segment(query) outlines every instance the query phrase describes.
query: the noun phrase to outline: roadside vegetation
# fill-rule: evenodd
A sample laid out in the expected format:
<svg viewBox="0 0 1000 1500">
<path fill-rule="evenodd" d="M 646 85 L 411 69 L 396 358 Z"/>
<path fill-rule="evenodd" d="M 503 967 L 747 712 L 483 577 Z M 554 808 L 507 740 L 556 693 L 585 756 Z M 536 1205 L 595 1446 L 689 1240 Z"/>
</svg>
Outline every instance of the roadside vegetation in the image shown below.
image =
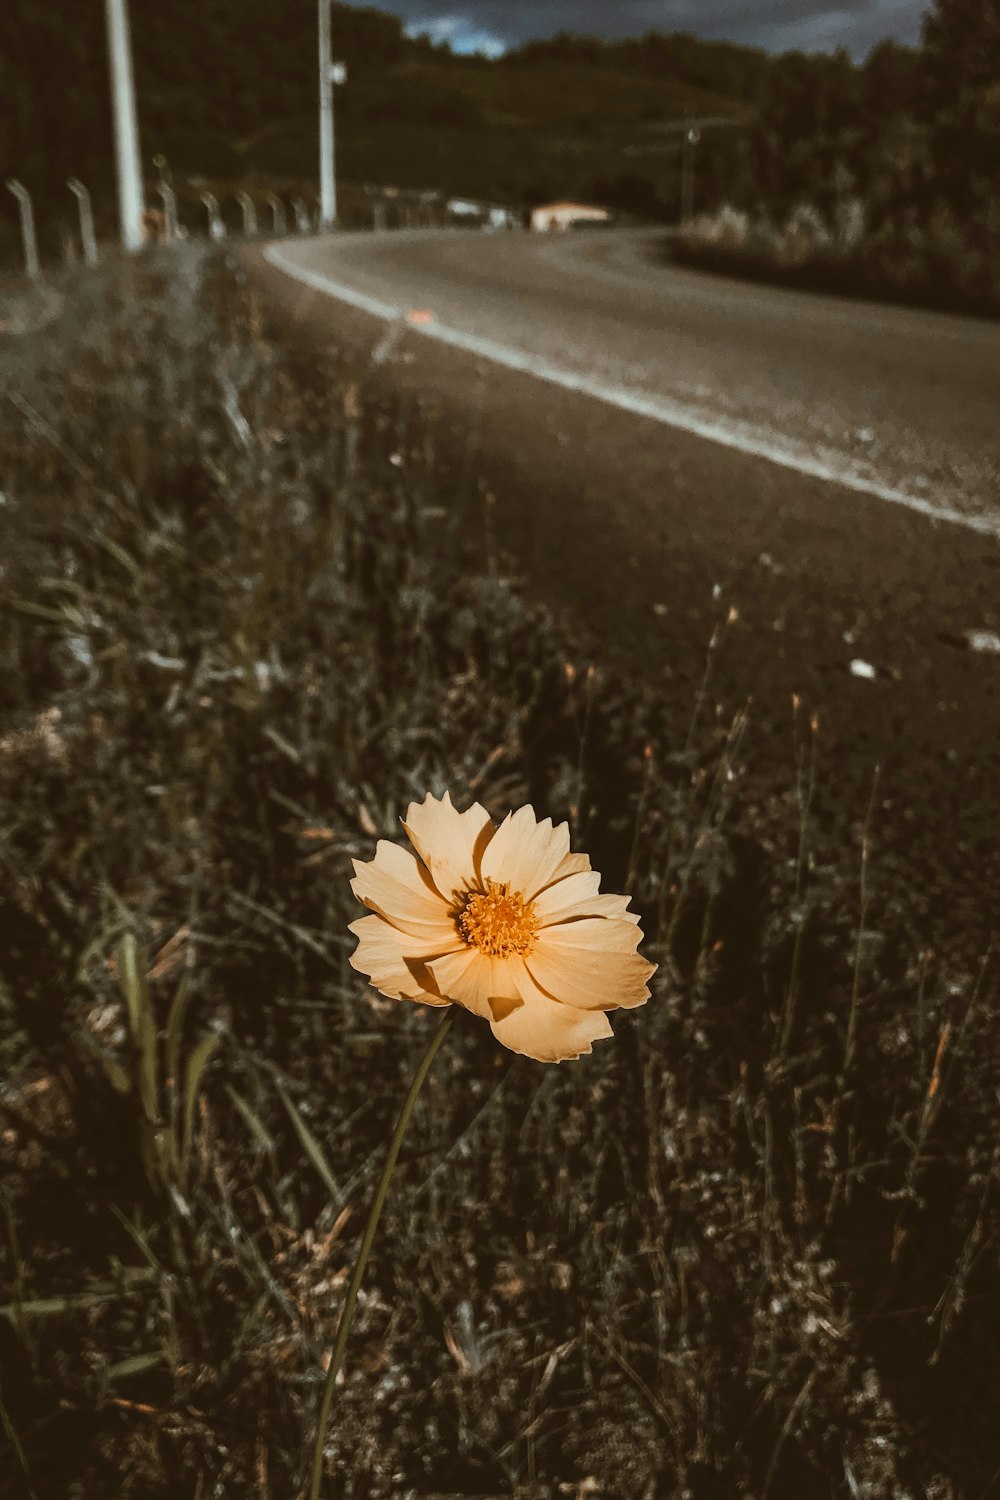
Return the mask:
<svg viewBox="0 0 1000 1500">
<path fill-rule="evenodd" d="M 867 229 L 865 201 L 854 197 L 844 201 L 830 220 L 809 204 L 794 209 L 782 224 L 726 207 L 715 214 L 699 216 L 668 240 L 665 252 L 670 260 L 701 269 L 799 289 L 989 316 L 1000 316 L 1000 217 L 995 226 L 985 221 L 969 224 L 940 202 L 926 223 L 889 219 L 873 230 Z"/>
<path fill-rule="evenodd" d="M 717 703 L 711 665 L 725 645 L 729 604 L 722 598 L 702 691 L 684 723 L 669 720 L 643 677 L 614 679 L 525 594 L 500 543 L 473 447 L 454 453 L 420 405 L 376 400 L 334 350 L 324 367 L 301 371 L 236 264 L 188 246 L 64 279 L 33 332 L 22 302 L 0 375 L 0 1440 L 3 1494 L 41 1500 L 283 1500 L 302 1493 L 324 1366 L 391 1120 L 435 1014 L 380 999 L 350 967 L 351 869 L 428 789 L 502 813 L 524 801 L 570 826 L 611 890 L 631 890 L 657 971 L 652 998 L 581 1062 L 545 1068 L 501 1051 L 482 1024 L 457 1025 L 423 1092 L 366 1280 L 332 1419 L 329 1494 L 620 1497 L 982 1497 L 1000 1465 L 993 1393 L 1000 1383 L 995 961 L 975 947 L 928 945 L 920 893 L 894 887 L 863 806 L 852 848 L 833 847 L 812 815 L 817 731 L 811 706 L 791 710 L 787 796 L 756 800 L 742 706 Z"/>
<path fill-rule="evenodd" d="M 936 0 L 925 18 L 921 48 L 907 49 L 886 41 L 857 69 L 843 56 L 811 59 L 793 55 L 778 59 L 754 129 L 730 141 L 729 166 L 668 252 L 687 264 L 792 286 L 995 316 L 1000 310 L 1000 9 L 997 0 Z"/>
</svg>

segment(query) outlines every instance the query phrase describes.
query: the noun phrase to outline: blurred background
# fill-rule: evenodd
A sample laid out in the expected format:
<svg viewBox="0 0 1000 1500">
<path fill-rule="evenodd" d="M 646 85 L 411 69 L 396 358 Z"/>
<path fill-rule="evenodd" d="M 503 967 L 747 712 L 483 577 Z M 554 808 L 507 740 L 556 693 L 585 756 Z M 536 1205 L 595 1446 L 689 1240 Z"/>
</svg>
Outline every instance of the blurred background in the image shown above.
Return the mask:
<svg viewBox="0 0 1000 1500">
<path fill-rule="evenodd" d="M 402 14 L 344 5 L 333 6 L 333 47 L 346 79 L 335 91 L 341 216 L 346 223 L 371 223 L 384 189 L 420 192 L 423 218 L 390 202 L 387 222 L 446 221 L 448 200 L 463 199 L 465 223 L 498 207 L 519 219 L 535 204 L 564 199 L 593 203 L 636 220 L 674 224 L 711 218 L 691 234 L 707 254 L 786 264 L 849 262 L 856 278 L 900 286 L 953 288 L 976 302 L 995 300 L 1000 229 L 1000 13 L 994 0 L 935 0 L 921 20 L 919 5 L 883 15 L 879 7 L 805 8 L 777 22 L 772 7 L 743 7 L 732 31 L 765 37 L 769 48 L 662 31 L 621 39 L 621 28 L 692 19 L 689 7 L 643 5 L 596 13 L 585 5 L 467 7 L 465 20 L 453 7 L 412 6 Z M 245 224 L 235 193 L 244 188 L 260 203 L 260 229 L 275 224 L 268 193 L 314 205 L 317 190 L 316 11 L 310 0 L 176 0 L 168 6 L 138 2 L 131 9 L 141 142 L 151 201 L 164 175 L 177 196 L 180 223 L 195 234 L 207 230 L 204 190 L 218 194 L 223 220 L 236 230 Z M 51 262 L 79 250 L 79 218 L 66 179 L 77 178 L 91 191 L 98 238 L 115 234 L 114 170 L 104 6 L 8 0 L 0 16 L 0 176 L 17 178 L 33 196 L 41 258 Z M 21 260 L 17 204 L 7 195 L 0 217 L 0 260 L 12 268 Z M 812 53 L 782 47 L 816 35 L 851 44 Z M 726 20 L 709 6 L 704 29 L 715 33 Z M 545 24 L 568 27 L 562 35 L 537 39 Z M 611 36 L 572 35 L 589 24 Z"/>
</svg>

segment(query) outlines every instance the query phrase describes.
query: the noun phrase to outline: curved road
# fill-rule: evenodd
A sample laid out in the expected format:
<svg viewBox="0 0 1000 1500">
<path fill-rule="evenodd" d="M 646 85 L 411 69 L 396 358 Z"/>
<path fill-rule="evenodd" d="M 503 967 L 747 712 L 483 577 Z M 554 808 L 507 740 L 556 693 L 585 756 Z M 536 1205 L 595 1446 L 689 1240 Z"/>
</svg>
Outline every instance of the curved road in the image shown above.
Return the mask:
<svg viewBox="0 0 1000 1500">
<path fill-rule="evenodd" d="M 567 611 L 594 651 L 644 669 L 687 720 L 717 605 L 714 586 L 740 611 L 719 669 L 718 691 L 733 703 L 754 696 L 756 732 L 750 755 L 765 791 L 787 790 L 793 778 L 789 697 L 795 691 L 822 720 L 820 812 L 830 831 L 856 831 L 866 809 L 874 765 L 882 764 L 881 846 L 886 875 L 919 891 L 941 932 L 980 942 L 994 917 L 1000 881 L 1000 562 L 1000 324 L 788 292 L 698 274 L 662 263 L 657 237 L 645 230 L 562 237 L 453 233 L 342 236 L 270 246 L 254 263 L 257 279 L 304 339 L 337 351 L 369 388 L 407 392 L 433 415 L 441 449 L 461 472 L 473 470 L 496 496 L 497 534 L 550 604 Z"/>
</svg>

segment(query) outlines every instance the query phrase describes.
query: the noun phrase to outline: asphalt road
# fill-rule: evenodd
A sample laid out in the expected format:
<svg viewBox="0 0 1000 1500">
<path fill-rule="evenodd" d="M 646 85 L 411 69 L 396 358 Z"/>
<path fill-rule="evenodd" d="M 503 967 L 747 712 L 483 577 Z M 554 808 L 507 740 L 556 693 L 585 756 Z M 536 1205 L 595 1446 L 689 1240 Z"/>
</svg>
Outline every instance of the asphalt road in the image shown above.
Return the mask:
<svg viewBox="0 0 1000 1500">
<path fill-rule="evenodd" d="M 735 705 L 752 696 L 755 728 L 749 752 L 763 792 L 779 794 L 792 778 L 791 694 L 822 717 L 819 809 L 827 827 L 856 840 L 877 764 L 882 767 L 876 837 L 887 876 L 932 908 L 936 926 L 982 942 L 996 921 L 1000 883 L 1000 653 L 983 648 L 1000 632 L 1000 325 L 748 285 L 664 265 L 649 233 L 616 232 L 549 239 L 465 234 L 349 235 L 276 246 L 253 261 L 254 275 L 302 346 L 336 347 L 368 389 L 401 393 L 418 403 L 455 468 L 472 469 L 495 497 L 496 532 L 538 596 L 569 617 L 584 651 L 642 672 L 687 720 L 719 598 L 739 610 L 716 677 L 717 697 Z"/>
</svg>

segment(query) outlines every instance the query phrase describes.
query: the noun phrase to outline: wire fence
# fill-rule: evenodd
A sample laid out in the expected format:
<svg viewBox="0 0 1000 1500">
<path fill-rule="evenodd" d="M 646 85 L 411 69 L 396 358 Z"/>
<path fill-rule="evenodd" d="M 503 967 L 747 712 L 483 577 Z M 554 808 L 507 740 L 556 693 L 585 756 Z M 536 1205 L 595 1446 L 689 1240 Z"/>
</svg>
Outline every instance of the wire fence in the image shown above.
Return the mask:
<svg viewBox="0 0 1000 1500">
<path fill-rule="evenodd" d="M 299 187 L 229 184 L 188 177 L 179 183 L 161 173 L 160 181 L 147 186 L 141 233 L 145 245 L 161 245 L 194 239 L 260 241 L 331 232 L 321 221 L 320 201 L 315 192 Z M 37 195 L 13 176 L 5 182 L 9 196 L 0 213 L 0 269 L 33 277 L 81 261 L 92 264 L 120 245 L 113 193 L 92 194 L 85 184 L 75 177 L 68 179 L 64 203 L 47 191 Z M 337 230 L 385 230 L 460 227 L 500 230 L 520 227 L 525 223 L 523 211 L 512 206 L 446 196 L 442 191 L 348 184 L 342 186 Z"/>
</svg>

